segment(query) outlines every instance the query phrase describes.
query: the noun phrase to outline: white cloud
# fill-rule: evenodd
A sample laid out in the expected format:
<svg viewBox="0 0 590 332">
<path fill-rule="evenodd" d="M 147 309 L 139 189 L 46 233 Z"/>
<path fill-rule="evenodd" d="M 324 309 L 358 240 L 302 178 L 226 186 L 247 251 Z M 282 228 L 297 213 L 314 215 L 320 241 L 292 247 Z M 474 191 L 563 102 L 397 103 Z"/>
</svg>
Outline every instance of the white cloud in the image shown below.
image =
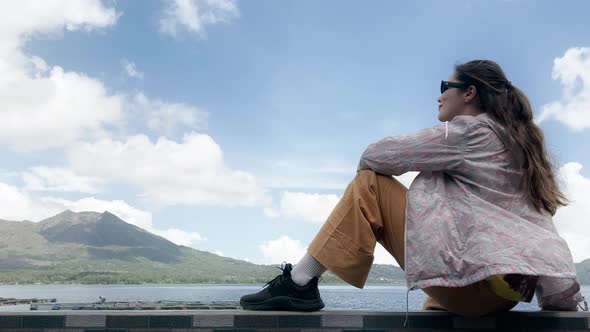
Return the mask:
<svg viewBox="0 0 590 332">
<path fill-rule="evenodd" d="M 194 204 L 224 206 L 228 207 L 268 205 L 270 199 L 263 188 L 258 186 L 253 176 L 246 172 L 229 168 L 224 162 L 222 150 L 209 135 L 193 133 L 185 135 L 181 143 L 162 137 L 153 143 L 144 135 L 131 136 L 124 142 L 104 139 L 94 143 L 78 143 L 67 152 L 72 169 L 79 174 L 132 183 L 143 189 L 145 197 L 151 201 L 164 205 L 185 204 Z"/>
<path fill-rule="evenodd" d="M 590 184 L 590 180 L 579 173 L 583 166 L 579 163 L 575 162 L 569 162 L 559 168 L 559 176 L 564 183 L 563 190 L 567 197 L 571 203 L 564 207 L 559 208 L 554 218 L 554 223 L 560 234 L 567 242 L 575 262 L 579 262 L 590 257 L 590 225 L 587 218 L 590 214 Z"/>
<path fill-rule="evenodd" d="M 270 240 L 259 245 L 258 247 L 264 258 L 264 260 L 258 264 L 279 264 L 285 261 L 293 264 L 297 263 L 306 252 L 306 247 L 300 241 L 292 239 L 288 236 L 284 235 L 274 240 Z"/>
<path fill-rule="evenodd" d="M 590 128 L 590 48 L 586 47 L 569 48 L 561 58 L 555 58 L 552 73 L 552 79 L 560 80 L 563 94 L 561 100 L 551 102 L 543 106 L 535 122 L 540 123 L 549 119 L 554 119 L 566 125 L 575 131 L 579 131 Z"/>
<path fill-rule="evenodd" d="M 58 66 L 48 66 L 42 58 L 25 55 L 22 48 L 28 37 L 37 34 L 57 34 L 65 30 L 90 30 L 115 24 L 118 16 L 113 8 L 104 7 L 100 1 L 67 1 L 27 1 L 16 3 L 4 1 L 0 3 L 0 12 L 5 14 L 0 24 L 0 144 L 6 144 L 19 149 L 31 149 L 63 146 L 81 138 L 94 138 L 104 136 L 104 127 L 117 124 L 121 120 L 122 100 L 121 96 L 109 94 L 101 82 L 80 73 L 67 71 Z"/>
<path fill-rule="evenodd" d="M 131 108 L 135 109 L 140 115 L 147 126 L 152 132 L 170 137 L 179 129 L 203 131 L 207 127 L 208 113 L 195 107 L 181 103 L 169 103 L 156 99 L 151 99 L 147 97 L 142 93 L 137 93 L 134 97 L 132 103 Z"/>
<path fill-rule="evenodd" d="M 62 211 L 51 205 L 35 199 L 28 193 L 20 190 L 19 188 L 5 183 L 0 182 L 0 202 L 2 202 L 2 208 L 0 208 L 0 219 L 20 221 L 22 220 L 39 221 Z"/>
<path fill-rule="evenodd" d="M 202 36 L 204 33 L 205 26 L 220 23 L 226 23 L 239 16 L 239 11 L 235 0 L 168 0 L 161 19 L 160 20 L 160 32 L 176 37 L 180 27 L 190 32 Z"/>
<path fill-rule="evenodd" d="M 102 182 L 99 178 L 80 176 L 70 170 L 63 168 L 53 168 L 42 166 L 29 168 L 29 171 L 21 173 L 21 177 L 25 185 L 25 189 L 31 191 L 47 191 L 70 192 L 92 193 L 96 193 L 100 191 L 99 186 Z"/>
<path fill-rule="evenodd" d="M 309 222 L 324 222 L 338 202 L 340 198 L 339 196 L 330 194 L 325 194 L 309 193 L 285 191 L 281 193 L 280 203 L 280 207 L 278 211 L 282 217 L 293 219 L 300 219 Z"/>
<path fill-rule="evenodd" d="M 161 236 L 165 238 L 178 245 L 189 246 L 193 245 L 194 242 L 206 241 L 207 239 L 196 232 L 188 232 L 181 230 L 177 228 L 171 228 L 164 230 L 160 230 L 152 229 L 150 232 Z"/>
<path fill-rule="evenodd" d="M 144 73 L 138 69 L 135 63 L 131 62 L 126 59 L 122 59 L 121 61 L 121 65 L 122 65 L 126 75 L 132 78 L 143 79 L 144 77 Z"/>
<path fill-rule="evenodd" d="M 101 82 L 78 73 L 65 71 L 60 67 L 54 67 L 48 71 L 35 70 L 32 77 L 23 67 L 13 63 L 7 65 L 4 69 L 0 63 L 0 73 L 3 77 L 0 81 L 0 144 L 4 143 L 19 149 L 30 149 L 56 147 L 67 145 L 79 139 L 95 139 L 106 135 L 104 127 L 108 125 L 114 125 L 122 120 L 122 97 L 115 95 L 109 95 Z"/>
<path fill-rule="evenodd" d="M 28 0 L 23 0 L 18 2 L 0 1 L 0 12 L 5 13 L 0 23 L 0 52 L 15 49 L 22 45 L 25 39 L 33 34 L 59 34 L 64 29 L 71 31 L 80 29 L 89 30 L 106 27 L 115 24 L 119 16 L 113 8 L 105 7 L 100 0 L 75 1 L 65 0 L 44 1 Z"/>
</svg>

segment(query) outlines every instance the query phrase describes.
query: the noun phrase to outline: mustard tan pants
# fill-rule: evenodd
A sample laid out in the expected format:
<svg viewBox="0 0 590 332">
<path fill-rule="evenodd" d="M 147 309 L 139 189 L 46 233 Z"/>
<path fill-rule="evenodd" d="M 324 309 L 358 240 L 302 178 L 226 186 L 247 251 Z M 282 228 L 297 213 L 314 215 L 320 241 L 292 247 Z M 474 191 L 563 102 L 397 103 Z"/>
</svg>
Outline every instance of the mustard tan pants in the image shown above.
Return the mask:
<svg viewBox="0 0 590 332">
<path fill-rule="evenodd" d="M 374 248 L 378 242 L 393 256 L 401 268 L 405 270 L 405 246 L 404 241 L 406 196 L 407 188 L 393 177 L 379 174 L 369 170 L 361 170 L 347 187 L 342 197 L 307 249 L 310 254 L 323 265 L 347 283 L 359 288 L 363 288 L 374 260 Z M 493 293 L 485 280 L 465 287 L 431 287 L 423 289 L 428 297 L 422 309 L 445 310 L 465 316 L 476 317 L 492 313 L 509 310 L 519 302 L 507 301 Z"/>
</svg>

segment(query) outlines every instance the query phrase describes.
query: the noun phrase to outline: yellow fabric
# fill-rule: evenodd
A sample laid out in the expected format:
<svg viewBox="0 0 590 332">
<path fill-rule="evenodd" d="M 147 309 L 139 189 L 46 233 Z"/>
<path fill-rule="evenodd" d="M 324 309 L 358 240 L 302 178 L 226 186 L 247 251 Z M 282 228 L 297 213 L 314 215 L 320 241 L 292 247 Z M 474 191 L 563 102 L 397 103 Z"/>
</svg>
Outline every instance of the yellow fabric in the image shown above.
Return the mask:
<svg viewBox="0 0 590 332">
<path fill-rule="evenodd" d="M 490 287 L 495 294 L 503 298 L 513 301 L 523 301 L 525 300 L 523 295 L 517 291 L 513 290 L 509 285 L 504 279 L 504 275 L 496 275 L 486 278 L 486 280 L 490 286 Z"/>
</svg>

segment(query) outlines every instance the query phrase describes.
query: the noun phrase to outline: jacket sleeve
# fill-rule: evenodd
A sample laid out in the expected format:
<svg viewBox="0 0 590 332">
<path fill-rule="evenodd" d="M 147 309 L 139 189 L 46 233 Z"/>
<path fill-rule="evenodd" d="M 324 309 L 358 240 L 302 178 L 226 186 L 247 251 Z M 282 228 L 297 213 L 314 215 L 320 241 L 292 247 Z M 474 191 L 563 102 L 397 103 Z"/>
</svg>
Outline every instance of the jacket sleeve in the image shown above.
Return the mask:
<svg viewBox="0 0 590 332">
<path fill-rule="evenodd" d="M 464 116 L 456 116 L 452 121 L 443 123 L 432 128 L 423 129 L 417 132 L 410 134 L 387 137 L 368 146 L 362 155 L 356 172 L 367 168 L 383 175 L 400 175 L 409 171 L 430 171 L 453 170 L 463 165 L 467 136 L 470 125 L 469 120 Z"/>
</svg>

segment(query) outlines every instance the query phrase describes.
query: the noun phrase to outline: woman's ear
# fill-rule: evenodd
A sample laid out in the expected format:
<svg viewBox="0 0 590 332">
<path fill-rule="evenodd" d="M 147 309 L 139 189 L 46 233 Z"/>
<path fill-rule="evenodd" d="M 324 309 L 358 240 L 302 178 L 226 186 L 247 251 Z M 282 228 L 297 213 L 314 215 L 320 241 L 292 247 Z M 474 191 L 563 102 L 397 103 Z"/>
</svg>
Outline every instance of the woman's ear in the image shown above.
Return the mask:
<svg viewBox="0 0 590 332">
<path fill-rule="evenodd" d="M 466 104 L 473 100 L 477 95 L 477 90 L 475 86 L 474 85 L 470 85 L 465 92 L 464 99 L 464 100 Z"/>
</svg>

